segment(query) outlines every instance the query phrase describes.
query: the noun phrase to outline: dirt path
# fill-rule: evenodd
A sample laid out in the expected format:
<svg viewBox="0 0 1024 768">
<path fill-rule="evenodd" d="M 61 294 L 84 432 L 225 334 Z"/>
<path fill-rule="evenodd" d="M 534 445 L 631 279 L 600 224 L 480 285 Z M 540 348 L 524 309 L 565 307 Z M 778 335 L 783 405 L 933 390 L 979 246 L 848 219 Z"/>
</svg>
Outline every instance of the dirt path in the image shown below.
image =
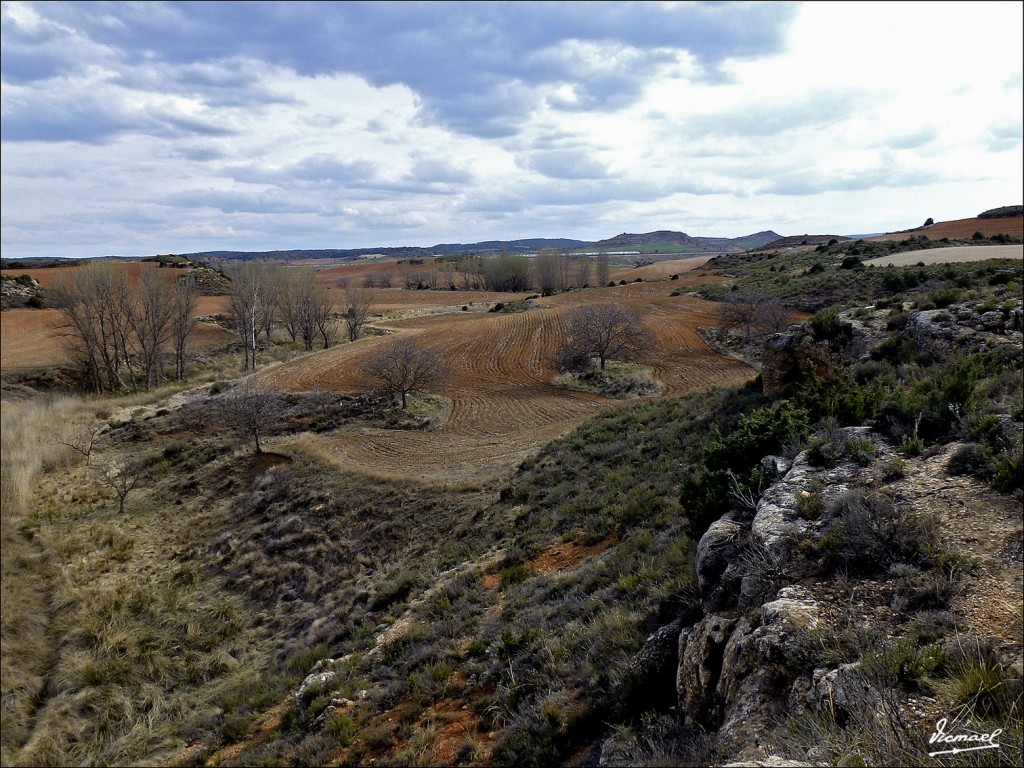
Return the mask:
<svg viewBox="0 0 1024 768">
<path fill-rule="evenodd" d="M 940 454 L 914 463 L 905 481 L 914 494 L 918 508 L 938 515 L 942 522 L 939 534 L 947 551 L 972 559 L 977 564 L 974 569 L 961 575 L 962 587 L 951 603 L 951 610 L 962 622 L 968 632 L 981 638 L 992 638 L 1007 649 L 1015 648 L 1019 659 L 1021 652 L 1021 635 L 1024 624 L 1024 570 L 1022 554 L 1022 518 L 1019 503 L 1009 496 L 997 493 L 976 479 L 948 475 L 946 469 L 949 458 L 958 446 L 953 444 Z"/>
</svg>

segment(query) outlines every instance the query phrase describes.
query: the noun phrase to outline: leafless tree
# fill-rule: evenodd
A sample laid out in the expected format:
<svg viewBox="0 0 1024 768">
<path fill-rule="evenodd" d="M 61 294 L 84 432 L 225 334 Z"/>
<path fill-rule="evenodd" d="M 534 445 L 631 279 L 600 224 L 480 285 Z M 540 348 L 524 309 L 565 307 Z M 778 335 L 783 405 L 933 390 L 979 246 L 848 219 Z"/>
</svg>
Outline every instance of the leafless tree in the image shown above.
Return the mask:
<svg viewBox="0 0 1024 768">
<path fill-rule="evenodd" d="M 381 288 L 391 288 L 393 280 L 393 272 L 390 270 L 384 270 L 378 276 L 378 283 Z"/>
<path fill-rule="evenodd" d="M 391 397 L 401 396 L 402 408 L 407 407 L 407 395 L 437 386 L 448 377 L 448 368 L 443 358 L 437 354 L 422 348 L 411 338 L 403 337 L 382 344 L 358 366 L 375 391 Z"/>
<path fill-rule="evenodd" d="M 590 281 L 592 264 L 590 257 L 586 256 L 581 256 L 577 258 L 577 285 L 582 288 L 589 285 Z"/>
<path fill-rule="evenodd" d="M 70 448 L 84 457 L 86 466 L 90 466 L 92 453 L 105 424 L 99 423 L 92 424 L 86 423 L 66 424 L 59 429 L 55 439 L 57 443 Z"/>
<path fill-rule="evenodd" d="M 321 338 L 324 350 L 328 348 L 337 340 L 338 326 L 333 311 L 333 298 L 326 288 L 322 286 L 314 286 L 312 297 L 311 309 L 313 313 L 313 320 L 317 335 Z"/>
<path fill-rule="evenodd" d="M 541 249 L 534 261 L 534 270 L 536 277 L 538 290 L 545 295 L 550 295 L 557 292 L 562 286 L 562 280 L 561 259 L 559 253 L 553 249 Z"/>
<path fill-rule="evenodd" d="M 565 338 L 558 355 L 560 362 L 579 366 L 582 361 L 597 358 L 603 371 L 608 360 L 632 361 L 644 358 L 654 350 L 653 336 L 636 310 L 616 303 L 606 303 L 579 306 L 568 314 L 565 329 Z"/>
<path fill-rule="evenodd" d="M 610 262 L 607 254 L 601 252 L 596 259 L 596 280 L 598 285 L 603 287 L 607 285 L 610 279 Z"/>
<path fill-rule="evenodd" d="M 276 422 L 283 407 L 282 400 L 276 392 L 260 384 L 254 383 L 249 377 L 240 381 L 232 390 L 218 397 L 215 407 L 220 422 L 233 431 L 243 440 L 253 439 L 254 453 L 262 453 L 260 435 L 264 433 Z"/>
<path fill-rule="evenodd" d="M 560 249 L 558 249 L 559 281 L 559 289 L 564 289 L 573 287 L 574 283 L 574 266 L 572 257 Z"/>
<path fill-rule="evenodd" d="M 483 260 L 482 273 L 488 290 L 514 292 L 529 291 L 533 285 L 532 265 L 528 257 L 507 253 L 497 256 L 489 257 Z"/>
<path fill-rule="evenodd" d="M 170 323 L 175 362 L 175 376 L 178 381 L 184 381 L 186 374 L 187 351 L 189 339 L 197 324 L 196 313 L 198 302 L 198 290 L 194 279 L 188 275 L 176 281 L 173 290 L 173 310 Z"/>
<path fill-rule="evenodd" d="M 280 321 L 289 336 L 292 343 L 296 342 L 301 330 L 300 285 L 304 282 L 306 273 L 299 269 L 287 269 L 281 273 L 277 291 L 278 293 L 277 303 Z"/>
<path fill-rule="evenodd" d="M 98 392 L 119 390 L 129 386 L 137 387 L 134 377 L 135 363 L 132 358 L 132 334 L 129 316 L 132 301 L 130 288 L 124 271 L 110 262 L 94 262 L 74 270 L 52 290 L 51 302 L 61 311 L 63 321 L 59 330 L 68 340 L 72 356 L 78 361 L 90 388 Z"/>
<path fill-rule="evenodd" d="M 140 273 L 137 293 L 127 304 L 127 320 L 133 332 L 131 338 L 137 346 L 139 362 L 146 390 L 156 385 L 160 374 L 162 349 L 165 343 L 171 339 L 174 310 L 174 285 L 166 279 L 163 271 L 146 270 Z"/>
<path fill-rule="evenodd" d="M 774 333 L 782 331 L 791 323 L 791 313 L 782 304 L 778 298 L 761 294 L 730 293 L 720 303 L 718 315 L 719 326 L 728 331 L 740 331 L 745 339 L 750 337 L 753 333 Z"/>
<path fill-rule="evenodd" d="M 778 333 L 788 328 L 792 321 L 792 312 L 784 306 L 779 298 L 768 296 L 758 303 L 755 310 L 755 325 L 762 333 Z"/>
<path fill-rule="evenodd" d="M 119 513 L 123 515 L 127 497 L 141 482 L 145 467 L 142 461 L 105 461 L 94 466 L 92 472 L 97 482 L 113 491 L 118 499 Z"/>
<path fill-rule="evenodd" d="M 411 260 L 399 261 L 399 271 L 404 289 L 411 289 L 416 287 L 417 282 L 413 273 Z"/>
<path fill-rule="evenodd" d="M 345 291 L 345 322 L 348 335 L 350 341 L 355 341 L 361 336 L 363 328 L 370 311 L 374 298 L 373 290 L 367 289 L 350 288 Z"/>
<path fill-rule="evenodd" d="M 229 273 L 232 283 L 230 298 L 230 309 L 236 331 L 242 344 L 245 370 L 256 370 L 258 349 L 257 337 L 260 330 L 260 321 L 264 305 L 268 299 L 270 276 L 266 265 L 255 262 L 247 262 L 232 268 Z"/>
</svg>

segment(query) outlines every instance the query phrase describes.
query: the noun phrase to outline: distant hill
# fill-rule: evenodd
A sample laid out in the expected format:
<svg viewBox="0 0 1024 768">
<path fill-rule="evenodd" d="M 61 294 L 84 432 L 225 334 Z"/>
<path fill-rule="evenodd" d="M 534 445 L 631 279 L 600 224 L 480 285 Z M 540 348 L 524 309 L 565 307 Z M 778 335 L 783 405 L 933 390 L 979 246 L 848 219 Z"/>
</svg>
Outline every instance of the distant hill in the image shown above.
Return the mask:
<svg viewBox="0 0 1024 768">
<path fill-rule="evenodd" d="M 509 241 L 486 241 L 469 244 L 456 243 L 452 244 L 438 244 L 428 250 L 434 255 L 445 255 L 457 253 L 501 253 L 505 251 L 512 253 L 524 253 L 535 252 L 544 248 L 550 248 L 573 249 L 590 245 L 587 241 L 561 238 L 529 238 Z"/>
<path fill-rule="evenodd" d="M 484 255 L 502 253 L 533 253 L 545 248 L 606 251 L 619 250 L 637 250 L 647 253 L 682 253 L 737 252 L 760 246 L 780 236 L 771 230 L 736 238 L 693 237 L 682 232 L 662 230 L 643 234 L 624 233 L 601 241 L 587 241 L 564 238 L 528 238 L 512 240 L 495 240 L 470 243 L 443 243 L 428 247 L 371 247 L 352 249 L 323 249 L 252 251 L 209 251 L 184 254 L 191 259 L 221 261 L 266 259 L 284 261 L 319 259 L 338 261 L 354 260 L 374 256 L 399 259 L 420 258 L 458 254 Z"/>
<path fill-rule="evenodd" d="M 825 234 L 823 235 L 813 235 L 805 234 L 800 235 L 781 237 L 759 246 L 760 249 L 767 250 L 773 250 L 794 247 L 804 245 L 813 245 L 826 244 L 832 241 L 842 242 L 851 239 L 845 236 Z"/>
<path fill-rule="evenodd" d="M 683 232 L 662 230 L 653 232 L 640 234 L 623 233 L 588 245 L 598 250 L 627 249 L 635 249 L 643 251 L 662 250 L 673 252 L 736 252 L 758 247 L 780 237 L 776 232 L 766 231 L 736 238 L 692 237 Z"/>
</svg>

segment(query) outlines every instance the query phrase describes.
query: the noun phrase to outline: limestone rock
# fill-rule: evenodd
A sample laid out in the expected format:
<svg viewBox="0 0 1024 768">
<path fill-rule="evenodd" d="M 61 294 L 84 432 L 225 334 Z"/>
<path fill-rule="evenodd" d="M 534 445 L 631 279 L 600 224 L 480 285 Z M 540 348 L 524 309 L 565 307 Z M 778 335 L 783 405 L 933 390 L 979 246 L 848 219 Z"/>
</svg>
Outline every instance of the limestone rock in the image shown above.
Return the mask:
<svg viewBox="0 0 1024 768">
<path fill-rule="evenodd" d="M 736 583 L 741 576 L 737 571 L 738 559 L 742 548 L 748 538 L 746 526 L 724 516 L 710 525 L 698 544 L 695 557 L 695 564 L 699 593 L 706 612 L 712 613 L 735 607 Z"/>
<path fill-rule="evenodd" d="M 718 715 L 715 699 L 715 693 L 722 668 L 722 654 L 737 621 L 733 618 L 717 615 L 710 615 L 701 620 L 696 626 L 685 628 L 679 635 L 678 650 L 679 665 L 677 670 L 676 687 L 680 708 L 685 722 L 703 724 L 713 722 Z"/>
</svg>

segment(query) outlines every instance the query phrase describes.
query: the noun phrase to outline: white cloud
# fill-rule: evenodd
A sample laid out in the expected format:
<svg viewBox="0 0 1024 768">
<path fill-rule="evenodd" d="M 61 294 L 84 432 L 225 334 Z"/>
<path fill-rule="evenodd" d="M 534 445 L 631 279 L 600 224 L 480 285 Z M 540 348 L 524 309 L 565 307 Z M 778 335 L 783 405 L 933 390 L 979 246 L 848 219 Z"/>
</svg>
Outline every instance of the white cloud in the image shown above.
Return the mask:
<svg viewBox="0 0 1024 768">
<path fill-rule="evenodd" d="M 3 4 L 2 234 L 4 255 L 136 253 L 243 248 L 347 247 L 534 236 L 601 238 L 617 232 L 672 228 L 702 235 L 737 236 L 762 229 L 833 232 L 896 229 L 925 219 L 970 216 L 988 207 L 1019 202 L 1022 184 L 1021 3 L 735 5 L 607 3 L 537 5 L 340 4 L 308 8 L 294 4 L 105 5 Z"/>
</svg>

